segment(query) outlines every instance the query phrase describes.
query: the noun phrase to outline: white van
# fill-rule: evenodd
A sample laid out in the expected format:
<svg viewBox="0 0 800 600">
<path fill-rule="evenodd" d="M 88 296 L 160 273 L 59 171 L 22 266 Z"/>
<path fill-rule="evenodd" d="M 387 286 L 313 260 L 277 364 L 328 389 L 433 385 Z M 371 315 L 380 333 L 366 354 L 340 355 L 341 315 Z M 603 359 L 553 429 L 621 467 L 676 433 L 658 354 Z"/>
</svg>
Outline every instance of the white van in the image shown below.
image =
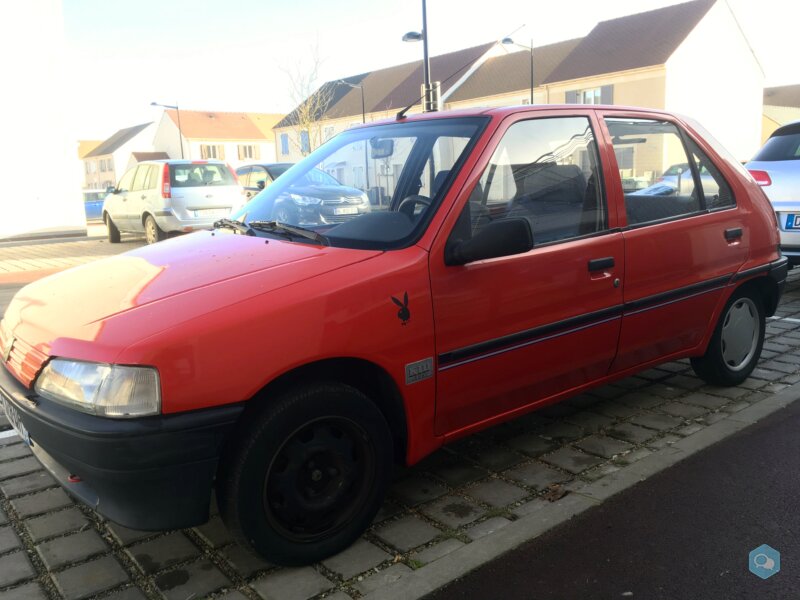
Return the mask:
<svg viewBox="0 0 800 600">
<path fill-rule="evenodd" d="M 165 239 L 169 232 L 188 232 L 200 229 L 210 228 L 217 219 L 225 217 L 244 203 L 245 199 L 233 171 L 225 163 L 216 161 L 156 160 L 142 162 L 125 173 L 115 188 L 110 188 L 102 208 L 102 217 L 108 228 L 108 238 L 111 243 L 119 243 L 121 232 L 144 233 L 149 244 Z"/>
</svg>

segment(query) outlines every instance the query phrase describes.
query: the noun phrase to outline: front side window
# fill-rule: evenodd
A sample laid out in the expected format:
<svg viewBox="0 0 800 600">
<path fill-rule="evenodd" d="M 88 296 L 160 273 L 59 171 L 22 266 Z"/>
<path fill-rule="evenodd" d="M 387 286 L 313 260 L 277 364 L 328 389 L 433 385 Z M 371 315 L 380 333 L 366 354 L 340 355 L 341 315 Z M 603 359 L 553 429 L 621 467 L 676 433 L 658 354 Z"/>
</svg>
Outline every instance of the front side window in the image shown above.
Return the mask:
<svg viewBox="0 0 800 600">
<path fill-rule="evenodd" d="M 534 246 L 591 234 L 606 229 L 606 208 L 599 172 L 597 145 L 587 117 L 565 117 L 520 121 L 510 127 L 496 149 L 481 178 L 473 190 L 450 240 L 454 243 L 474 236 L 489 224 L 502 219 L 526 219 L 532 230 Z"/>
<path fill-rule="evenodd" d="M 487 121 L 482 118 L 447 118 L 427 121 L 413 121 L 349 130 L 337 136 L 283 173 L 232 217 L 247 222 L 274 221 L 313 230 L 326 236 L 333 246 L 388 249 L 403 246 L 422 233 L 464 157 Z"/>
<path fill-rule="evenodd" d="M 125 173 L 122 177 L 117 187 L 119 191 L 130 191 L 133 181 L 136 170 L 135 167 Z"/>
</svg>

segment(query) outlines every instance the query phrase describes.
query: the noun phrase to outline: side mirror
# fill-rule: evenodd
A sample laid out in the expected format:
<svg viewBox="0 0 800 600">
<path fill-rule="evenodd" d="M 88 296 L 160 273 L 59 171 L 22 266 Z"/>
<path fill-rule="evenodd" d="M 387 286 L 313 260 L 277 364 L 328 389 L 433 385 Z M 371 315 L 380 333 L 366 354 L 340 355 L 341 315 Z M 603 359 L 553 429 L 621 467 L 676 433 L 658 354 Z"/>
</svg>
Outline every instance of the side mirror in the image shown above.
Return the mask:
<svg viewBox="0 0 800 600">
<path fill-rule="evenodd" d="M 378 137 L 369 139 L 370 149 L 370 157 L 373 159 L 380 159 L 392 156 L 394 152 L 394 139 L 382 139 Z"/>
<path fill-rule="evenodd" d="M 265 180 L 261 179 L 256 182 L 256 186 L 259 190 L 263 190 L 266 186 Z"/>
<path fill-rule="evenodd" d="M 115 186 L 108 186 L 106 189 L 106 193 L 109 194 L 113 194 L 117 191 Z"/>
<path fill-rule="evenodd" d="M 522 218 L 501 219 L 490 223 L 480 230 L 470 239 L 457 242 L 445 252 L 445 263 L 449 266 L 463 265 L 475 261 L 524 253 L 533 248 L 533 237 L 529 222 Z"/>
</svg>

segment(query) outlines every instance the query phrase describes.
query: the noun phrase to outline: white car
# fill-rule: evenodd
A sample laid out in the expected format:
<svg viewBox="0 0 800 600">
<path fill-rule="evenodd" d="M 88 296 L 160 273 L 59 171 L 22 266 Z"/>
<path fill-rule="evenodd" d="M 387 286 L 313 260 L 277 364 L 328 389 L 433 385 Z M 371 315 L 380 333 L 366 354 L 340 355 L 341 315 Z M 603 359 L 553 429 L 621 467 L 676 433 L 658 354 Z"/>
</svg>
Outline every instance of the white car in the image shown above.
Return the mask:
<svg viewBox="0 0 800 600">
<path fill-rule="evenodd" d="M 144 233 L 149 244 L 165 239 L 170 232 L 186 232 L 210 228 L 217 219 L 225 217 L 244 203 L 242 191 L 233 172 L 227 164 L 217 161 L 157 160 L 142 162 L 125 173 L 115 188 L 110 188 L 102 208 L 102 217 L 108 229 L 108 242 L 119 243 L 121 232 Z"/>
<path fill-rule="evenodd" d="M 768 197 L 775 211 L 779 227 L 781 251 L 789 258 L 789 264 L 793 266 L 800 264 L 800 120 L 783 126 L 775 130 L 752 160 L 745 165 Z"/>
</svg>

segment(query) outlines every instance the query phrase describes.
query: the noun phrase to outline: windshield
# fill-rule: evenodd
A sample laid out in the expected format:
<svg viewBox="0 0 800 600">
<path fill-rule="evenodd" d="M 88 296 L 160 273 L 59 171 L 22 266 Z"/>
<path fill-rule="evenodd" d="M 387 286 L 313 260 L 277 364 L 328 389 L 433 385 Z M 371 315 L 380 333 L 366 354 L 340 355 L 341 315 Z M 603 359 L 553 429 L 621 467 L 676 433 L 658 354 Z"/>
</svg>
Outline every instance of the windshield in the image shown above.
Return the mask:
<svg viewBox="0 0 800 600">
<path fill-rule="evenodd" d="M 334 138 L 288 170 L 270 186 L 257 194 L 231 218 L 246 222 L 275 221 L 312 230 L 325 235 L 331 245 L 356 248 L 388 249 L 407 245 L 422 233 L 462 160 L 487 120 L 481 118 L 445 118 L 426 121 L 406 122 L 349 130 Z"/>
</svg>

